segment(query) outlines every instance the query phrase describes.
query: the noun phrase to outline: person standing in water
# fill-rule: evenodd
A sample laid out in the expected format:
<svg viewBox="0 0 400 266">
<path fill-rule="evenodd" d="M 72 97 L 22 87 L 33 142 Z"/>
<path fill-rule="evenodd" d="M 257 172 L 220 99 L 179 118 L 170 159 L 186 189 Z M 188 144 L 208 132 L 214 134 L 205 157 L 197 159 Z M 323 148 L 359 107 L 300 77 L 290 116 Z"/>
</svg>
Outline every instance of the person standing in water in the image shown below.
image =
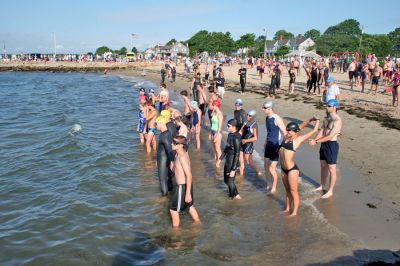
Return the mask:
<svg viewBox="0 0 400 266">
<path fill-rule="evenodd" d="M 283 138 L 286 134 L 286 129 L 283 121 L 281 117 L 274 113 L 273 108 L 273 103 L 270 101 L 268 101 L 263 104 L 263 109 L 265 114 L 267 115 L 266 120 L 267 137 L 264 144 L 264 163 L 265 173 L 268 185 L 267 189 L 270 189 L 271 194 L 276 192 L 278 176 L 276 168 L 279 160 L 279 148 L 283 140 Z M 272 186 L 269 185 L 272 183 Z"/>
<path fill-rule="evenodd" d="M 217 99 L 213 101 L 212 105 L 213 107 L 211 115 L 211 122 L 210 133 L 209 138 L 212 144 L 213 149 L 214 153 L 215 164 L 217 168 L 220 167 L 221 160 L 220 158 L 222 153 L 221 151 L 222 131 L 223 115 L 221 111 L 220 110 L 221 102 Z"/>
<path fill-rule="evenodd" d="M 241 136 L 241 145 L 242 149 L 240 153 L 240 175 L 244 176 L 244 163 L 246 162 L 255 172 L 259 176 L 263 175 L 258 169 L 253 160 L 252 154 L 254 150 L 254 143 L 258 138 L 258 128 L 257 124 L 255 120 L 256 116 L 256 110 L 250 110 L 247 115 L 247 120 L 241 128 L 240 132 Z"/>
<path fill-rule="evenodd" d="M 321 197 L 325 199 L 333 196 L 333 190 L 335 186 L 336 182 L 337 174 L 337 160 L 339 149 L 339 144 L 337 143 L 337 139 L 341 132 L 342 125 L 342 121 L 337 112 L 339 105 L 338 100 L 332 99 L 327 102 L 326 111 L 327 115 L 324 119 L 323 123 L 322 128 L 318 134 L 315 139 L 310 140 L 310 145 L 314 146 L 319 143 L 321 143 L 320 151 L 321 177 L 321 185 L 314 191 L 322 191 L 327 183 L 328 175 L 330 175 L 330 183 L 328 191 Z"/>
<path fill-rule="evenodd" d="M 236 172 L 239 167 L 239 161 L 241 146 L 241 136 L 237 129 L 237 121 L 234 119 L 230 119 L 227 124 L 227 128 L 229 133 L 223 155 L 220 159 L 225 158 L 224 173 L 224 181 L 227 185 L 229 190 L 229 197 L 236 199 L 241 199 L 235 184 L 235 178 Z"/>
<path fill-rule="evenodd" d="M 237 122 L 237 127 L 239 131 L 242 127 L 244 123 L 247 119 L 247 114 L 245 110 L 243 108 L 242 110 L 243 102 L 241 99 L 236 99 L 235 103 L 234 118 L 235 118 Z"/>
<path fill-rule="evenodd" d="M 198 101 L 199 96 L 198 89 L 198 85 L 202 83 L 201 78 L 201 73 L 199 72 L 198 71 L 192 81 L 190 88 L 191 90 L 192 88 L 193 98 L 196 101 Z"/>
<path fill-rule="evenodd" d="M 314 116 L 314 117 L 304 122 L 299 126 L 297 123 L 293 122 L 288 123 L 286 127 L 287 134 L 285 138 L 280 147 L 279 153 L 281 161 L 282 179 L 285 188 L 286 194 L 286 207 L 284 212 L 290 214 L 290 216 L 297 216 L 300 202 L 298 191 L 298 180 L 300 171 L 294 160 L 295 154 L 303 142 L 313 136 L 318 131 L 319 127 L 319 118 Z M 305 127 L 313 121 L 316 121 L 315 125 L 313 130 L 308 133 L 304 135 L 300 135 L 299 131 Z M 292 213 L 290 211 L 293 205 Z"/>
<path fill-rule="evenodd" d="M 153 105 L 151 100 L 150 99 L 146 102 L 145 106 L 145 110 L 144 115 L 145 113 L 146 129 L 146 134 L 147 132 L 146 139 L 146 150 L 149 154 L 152 150 L 156 150 L 156 143 L 155 134 L 157 130 L 156 129 L 155 123 L 157 116 L 157 111 Z"/>
<path fill-rule="evenodd" d="M 157 129 L 160 131 L 158 143 L 157 148 L 157 163 L 158 177 L 160 185 L 161 195 L 166 196 L 168 195 L 168 191 L 172 190 L 172 186 L 171 174 L 169 173 L 170 169 L 173 164 L 174 157 L 172 149 L 172 139 L 173 139 L 171 134 L 168 130 L 166 125 L 167 121 L 165 117 L 159 116 L 156 120 Z"/>
<path fill-rule="evenodd" d="M 176 228 L 180 226 L 180 218 L 179 213 L 183 211 L 188 211 L 192 218 L 195 223 L 200 223 L 200 219 L 196 209 L 193 204 L 194 203 L 193 194 L 193 183 L 190 162 L 189 154 L 185 151 L 184 146 L 186 143 L 186 138 L 183 136 L 176 136 L 172 142 L 172 150 L 176 152 L 174 170 L 176 185 L 174 193 L 171 199 L 170 213 L 172 220 L 172 226 Z"/>
<path fill-rule="evenodd" d="M 190 108 L 192 112 L 191 118 L 191 123 L 192 137 L 193 135 L 196 141 L 196 148 L 199 149 L 200 149 L 200 137 L 201 125 L 202 113 L 198 106 L 198 104 L 196 101 L 192 101 L 191 104 Z"/>
</svg>

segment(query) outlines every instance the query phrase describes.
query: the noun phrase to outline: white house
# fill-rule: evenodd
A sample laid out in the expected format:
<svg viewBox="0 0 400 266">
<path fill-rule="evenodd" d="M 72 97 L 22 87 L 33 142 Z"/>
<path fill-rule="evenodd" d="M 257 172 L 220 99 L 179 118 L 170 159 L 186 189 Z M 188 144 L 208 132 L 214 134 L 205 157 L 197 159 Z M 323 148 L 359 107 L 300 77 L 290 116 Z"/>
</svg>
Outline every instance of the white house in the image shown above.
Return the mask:
<svg viewBox="0 0 400 266">
<path fill-rule="evenodd" d="M 189 55 L 189 47 L 179 42 L 178 42 L 171 45 L 156 45 L 154 48 L 155 54 L 157 54 L 159 56 L 180 57 L 184 57 Z"/>
<path fill-rule="evenodd" d="M 305 53 L 309 47 L 310 47 L 316 44 L 315 43 L 311 38 L 306 38 L 302 36 L 297 36 L 299 37 L 289 39 L 287 40 L 276 40 L 267 46 L 266 52 L 267 56 L 273 56 L 274 54 L 279 48 L 280 47 L 284 45 L 289 47 L 291 54 L 301 55 Z"/>
</svg>

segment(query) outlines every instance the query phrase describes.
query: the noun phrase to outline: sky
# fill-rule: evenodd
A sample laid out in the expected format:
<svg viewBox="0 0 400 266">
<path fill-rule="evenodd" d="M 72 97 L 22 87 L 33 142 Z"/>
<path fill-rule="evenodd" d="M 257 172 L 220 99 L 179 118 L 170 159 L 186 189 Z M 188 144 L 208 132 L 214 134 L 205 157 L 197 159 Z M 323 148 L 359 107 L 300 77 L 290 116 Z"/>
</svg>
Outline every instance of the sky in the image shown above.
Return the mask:
<svg viewBox="0 0 400 266">
<path fill-rule="evenodd" d="M 267 29 L 267 38 L 271 39 L 277 30 L 284 29 L 295 34 L 304 34 L 307 30 L 315 28 L 323 32 L 329 27 L 349 18 L 357 19 L 364 28 L 364 32 L 372 34 L 387 34 L 400 26 L 400 0 L 387 0 L 383 3 L 369 0 L 359 1 L 348 0 L 320 1 L 308 0 L 263 1 L 253 0 L 203 0 L 199 1 L 181 0 L 158 1 L 148 0 L 115 0 L 111 1 L 99 0 L 34 0 L 1 0 L 0 30 L 1 54 L 4 42 L 8 53 L 54 53 L 54 36 L 55 36 L 57 53 L 79 53 L 94 52 L 99 46 L 107 46 L 113 49 L 119 49 L 123 46 L 130 48 L 132 44 L 140 50 L 159 44 L 163 44 L 173 38 L 183 42 L 200 30 L 230 32 L 235 40 L 245 33 L 254 33 L 258 36 L 265 34 L 263 29 Z M 131 39 L 131 33 L 137 34 L 139 38 Z"/>
</svg>

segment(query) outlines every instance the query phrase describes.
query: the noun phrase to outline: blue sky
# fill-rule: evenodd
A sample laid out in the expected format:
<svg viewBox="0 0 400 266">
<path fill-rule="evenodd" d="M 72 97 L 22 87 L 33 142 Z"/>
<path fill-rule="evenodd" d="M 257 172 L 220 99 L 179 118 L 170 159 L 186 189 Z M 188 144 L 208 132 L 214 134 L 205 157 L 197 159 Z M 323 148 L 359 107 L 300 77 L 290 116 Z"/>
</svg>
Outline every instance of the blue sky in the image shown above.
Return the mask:
<svg viewBox="0 0 400 266">
<path fill-rule="evenodd" d="M 117 50 L 123 46 L 130 47 L 130 33 L 138 34 L 139 38 L 134 40 L 134 45 L 141 50 L 159 43 L 164 43 L 171 39 L 186 40 L 200 30 L 231 32 L 234 39 L 248 32 L 254 33 L 258 36 L 263 34 L 263 28 L 267 28 L 268 39 L 272 38 L 275 32 L 281 28 L 296 34 L 302 34 L 313 27 L 323 32 L 329 26 L 334 25 L 348 18 L 357 19 L 365 28 L 365 32 L 386 34 L 400 26 L 400 0 L 373 1 L 369 0 L 360 1 L 344 0 L 329 1 L 323 0 L 318 1 L 310 0 L 297 1 L 293 0 L 280 1 L 236 0 L 227 1 L 223 0 L 213 1 L 206 0 L 198 1 L 187 1 L 119 0 L 108 1 L 100 0 L 71 0 L 67 1 L 29 0 L 1 0 L 0 29 L 1 53 L 4 40 L 8 53 L 46 52 L 54 52 L 53 33 L 55 31 L 59 53 L 81 53 L 93 51 L 100 46 L 105 45 Z"/>
</svg>

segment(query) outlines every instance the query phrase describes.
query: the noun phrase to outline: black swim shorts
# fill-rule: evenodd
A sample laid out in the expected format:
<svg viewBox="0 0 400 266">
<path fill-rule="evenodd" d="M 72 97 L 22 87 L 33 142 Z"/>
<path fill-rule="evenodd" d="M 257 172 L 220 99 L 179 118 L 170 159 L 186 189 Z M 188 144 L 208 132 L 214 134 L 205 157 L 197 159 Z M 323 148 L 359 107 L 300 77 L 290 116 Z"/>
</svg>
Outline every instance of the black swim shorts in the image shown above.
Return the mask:
<svg viewBox="0 0 400 266">
<path fill-rule="evenodd" d="M 193 200 L 194 202 L 193 195 L 193 188 L 192 186 L 191 192 L 192 202 L 188 203 L 185 202 L 186 188 L 186 184 L 182 184 L 180 185 L 176 185 L 174 193 L 171 199 L 172 199 L 170 209 L 171 210 L 179 212 L 184 211 L 188 211 L 191 206 L 193 206 Z"/>
<path fill-rule="evenodd" d="M 320 160 L 324 160 L 325 161 L 330 165 L 334 165 L 337 163 L 337 159 L 339 150 L 339 144 L 336 142 L 338 141 L 330 141 L 322 143 L 321 142 L 320 153 Z"/>
</svg>

